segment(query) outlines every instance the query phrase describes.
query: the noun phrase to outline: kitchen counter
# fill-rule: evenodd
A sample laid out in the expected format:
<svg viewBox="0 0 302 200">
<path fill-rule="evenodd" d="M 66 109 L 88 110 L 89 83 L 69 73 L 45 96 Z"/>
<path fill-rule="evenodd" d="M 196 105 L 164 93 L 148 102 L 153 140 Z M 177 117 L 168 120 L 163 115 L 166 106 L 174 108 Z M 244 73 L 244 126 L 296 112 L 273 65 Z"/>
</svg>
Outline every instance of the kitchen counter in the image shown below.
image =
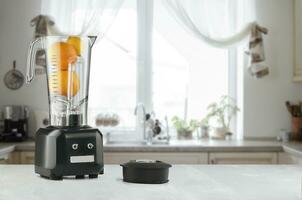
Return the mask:
<svg viewBox="0 0 302 200">
<path fill-rule="evenodd" d="M 7 144 L 3 143 L 5 144 L 0 144 L 0 159 L 2 159 L 6 157 L 6 155 L 13 151 L 14 151 L 15 147 L 16 146 L 9 144 Z"/>
<path fill-rule="evenodd" d="M 104 152 L 280 152 L 285 151 L 298 157 L 302 158 L 302 142 L 295 142 L 283 143 L 275 141 L 252 141 L 248 140 L 240 141 L 230 141 L 208 140 L 202 141 L 171 141 L 170 144 L 145 145 L 139 144 L 104 144 Z M 13 151 L 34 151 L 35 147 L 34 141 L 27 141 L 19 143 L 0 143 L 0 159 L 1 156 Z"/>
<path fill-rule="evenodd" d="M 104 144 L 104 151 L 113 152 L 167 152 L 200 152 L 215 151 L 219 152 L 224 151 L 228 151 L 232 152 L 237 151 L 257 152 L 270 151 L 282 151 L 282 143 L 275 141 L 233 141 L 211 140 L 198 141 L 192 140 L 186 141 L 171 141 L 170 144 L 159 144 L 147 145 L 134 143 L 114 144 Z M 34 141 L 28 141 L 16 143 L 0 143 L 0 152 L 3 146 L 10 146 L 14 147 L 14 150 L 23 151 L 34 151 L 35 147 Z"/>
<path fill-rule="evenodd" d="M 14 151 L 34 151 L 35 147 L 35 145 L 34 141 L 30 140 L 29 141 L 19 142 L 12 143 L 8 143 L 0 142 L 0 159 L 4 157 L 6 155 Z"/>
<path fill-rule="evenodd" d="M 146 145 L 131 145 L 123 144 L 125 145 L 117 144 L 111 144 L 105 145 L 104 151 L 115 152 L 279 152 L 283 150 L 279 142 L 265 141 L 233 141 L 211 140 L 206 140 L 202 141 L 171 141 L 170 144 Z"/>
<path fill-rule="evenodd" d="M 293 155 L 294 156 L 299 157 L 297 158 L 302 158 L 302 143 L 300 142 L 289 142 L 291 143 L 287 143 L 283 144 L 283 147 L 284 151 L 288 153 Z"/>
<path fill-rule="evenodd" d="M 60 181 L 53 181 L 42 178 L 35 174 L 32 165 L 0 165 L 1 176 L 0 179 L 0 199 L 19 199 L 36 200 L 83 199 L 90 199 L 123 200 L 127 199 L 136 200 L 152 200 L 156 199 L 163 200 L 199 200 L 203 199 L 210 200 L 283 200 L 296 200 L 301 199 L 301 180 L 302 166 L 267 165 L 257 166 L 222 166 L 210 166 L 174 165 L 170 170 L 169 183 L 157 185 L 138 184 L 126 183 L 122 181 L 122 169 L 120 166 L 110 165 L 105 166 L 105 174 L 96 179 L 75 179 L 71 178 Z"/>
</svg>

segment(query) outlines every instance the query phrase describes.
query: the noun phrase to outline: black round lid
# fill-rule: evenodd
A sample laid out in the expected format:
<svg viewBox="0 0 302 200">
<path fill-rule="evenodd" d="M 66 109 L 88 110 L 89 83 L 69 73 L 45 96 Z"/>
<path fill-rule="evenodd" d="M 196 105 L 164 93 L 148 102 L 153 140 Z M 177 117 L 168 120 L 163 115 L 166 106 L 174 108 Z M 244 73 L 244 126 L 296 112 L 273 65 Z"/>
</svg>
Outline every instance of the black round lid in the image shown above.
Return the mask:
<svg viewBox="0 0 302 200">
<path fill-rule="evenodd" d="M 169 164 L 161 161 L 155 160 L 147 160 L 144 159 L 140 160 L 130 160 L 130 161 L 123 164 L 121 164 L 121 166 L 126 167 L 132 168 L 149 169 L 156 169 L 169 168 L 172 166 Z"/>
</svg>

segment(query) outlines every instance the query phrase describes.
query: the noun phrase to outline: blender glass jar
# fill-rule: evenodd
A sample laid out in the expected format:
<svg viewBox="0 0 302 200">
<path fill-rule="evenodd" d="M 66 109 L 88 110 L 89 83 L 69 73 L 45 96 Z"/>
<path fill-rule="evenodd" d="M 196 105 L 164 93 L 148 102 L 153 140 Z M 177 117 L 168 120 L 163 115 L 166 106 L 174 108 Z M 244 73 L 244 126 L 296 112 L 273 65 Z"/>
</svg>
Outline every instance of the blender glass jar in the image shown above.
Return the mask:
<svg viewBox="0 0 302 200">
<path fill-rule="evenodd" d="M 27 65 L 27 76 L 26 78 L 27 82 L 31 82 L 34 76 L 34 66 L 36 58 L 36 52 L 42 49 L 46 52 L 47 74 L 50 120 L 50 125 L 55 126 L 82 126 L 87 124 L 87 107 L 88 97 L 89 79 L 90 65 L 91 49 L 95 41 L 96 37 L 64 36 L 47 36 L 45 37 L 41 37 L 32 42 L 30 46 Z"/>
</svg>

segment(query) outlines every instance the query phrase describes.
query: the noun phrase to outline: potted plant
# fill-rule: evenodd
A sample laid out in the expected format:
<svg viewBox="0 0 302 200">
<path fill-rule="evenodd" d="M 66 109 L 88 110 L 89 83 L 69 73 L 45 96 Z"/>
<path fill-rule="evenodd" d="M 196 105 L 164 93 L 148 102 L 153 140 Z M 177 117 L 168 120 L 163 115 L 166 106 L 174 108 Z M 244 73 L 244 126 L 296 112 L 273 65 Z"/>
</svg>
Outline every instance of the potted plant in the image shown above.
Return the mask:
<svg viewBox="0 0 302 200">
<path fill-rule="evenodd" d="M 177 132 L 177 138 L 180 139 L 192 139 L 192 133 L 200 126 L 197 120 L 190 120 L 189 123 L 187 121 L 176 116 L 175 115 L 172 119 L 173 126 L 174 126 Z"/>
<path fill-rule="evenodd" d="M 200 134 L 199 138 L 202 139 L 207 139 L 209 136 L 209 129 L 210 129 L 209 125 L 209 121 L 208 117 L 203 118 L 200 122 Z"/>
<path fill-rule="evenodd" d="M 215 123 L 215 127 L 213 127 L 213 132 L 212 130 L 211 138 L 216 139 L 225 139 L 226 135 L 230 136 L 231 135 L 230 128 L 230 123 L 232 119 L 240 109 L 237 106 L 236 101 L 232 98 L 229 96 L 225 95 L 221 97 L 219 102 L 216 102 L 212 103 L 207 107 L 208 113 L 205 118 L 205 119 L 214 121 Z"/>
</svg>

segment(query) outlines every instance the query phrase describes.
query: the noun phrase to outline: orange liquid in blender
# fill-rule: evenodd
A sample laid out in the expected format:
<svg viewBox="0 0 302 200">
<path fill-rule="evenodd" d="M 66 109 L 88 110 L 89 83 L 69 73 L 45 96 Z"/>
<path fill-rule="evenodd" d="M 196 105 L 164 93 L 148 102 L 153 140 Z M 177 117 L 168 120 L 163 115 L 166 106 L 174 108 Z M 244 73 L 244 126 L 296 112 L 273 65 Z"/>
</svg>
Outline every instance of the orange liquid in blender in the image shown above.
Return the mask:
<svg viewBox="0 0 302 200">
<path fill-rule="evenodd" d="M 49 76 L 49 88 L 51 92 L 59 95 L 66 96 L 75 96 L 79 90 L 80 86 L 80 81 L 77 73 L 73 71 L 69 73 L 68 68 L 69 64 L 74 64 L 77 60 L 77 56 L 80 55 L 81 48 L 81 43 L 80 38 L 76 37 L 70 37 L 66 42 L 57 42 L 52 45 L 48 50 L 48 56 L 50 63 L 52 67 L 52 71 Z M 69 89 L 68 82 L 69 78 L 71 85 Z"/>
<path fill-rule="evenodd" d="M 55 66 L 61 70 L 68 70 L 68 63 L 73 64 L 76 62 L 77 58 L 77 53 L 76 48 L 72 45 L 65 42 L 58 42 L 56 43 L 55 43 L 49 48 L 48 53 L 49 58 L 52 66 Z"/>
<path fill-rule="evenodd" d="M 65 70 L 59 70 L 59 71 L 51 73 L 49 77 L 49 87 L 52 93 L 53 93 L 64 96 L 68 96 L 68 86 L 69 72 Z M 72 77 L 70 77 L 72 80 L 72 85 L 70 93 L 71 96 L 75 96 L 79 90 L 80 86 L 80 82 L 78 76 L 75 72 L 72 72 Z"/>
<path fill-rule="evenodd" d="M 72 45 L 76 50 L 78 56 L 82 55 L 81 54 L 82 46 L 81 39 L 79 37 L 75 36 L 70 36 L 67 41 L 67 43 Z"/>
</svg>

